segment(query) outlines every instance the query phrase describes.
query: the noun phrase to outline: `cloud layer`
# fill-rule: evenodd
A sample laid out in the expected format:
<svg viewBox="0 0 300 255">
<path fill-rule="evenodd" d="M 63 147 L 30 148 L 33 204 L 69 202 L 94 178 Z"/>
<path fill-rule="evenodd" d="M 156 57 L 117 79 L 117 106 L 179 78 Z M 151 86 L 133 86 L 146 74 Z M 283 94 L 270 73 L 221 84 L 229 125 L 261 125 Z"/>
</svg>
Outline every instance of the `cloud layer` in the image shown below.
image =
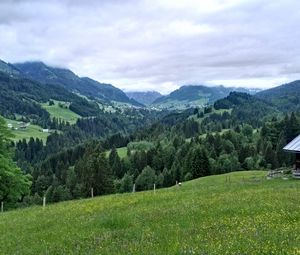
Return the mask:
<svg viewBox="0 0 300 255">
<path fill-rule="evenodd" d="M 103 0 L 99 1 L 59 0 L 46 1 L 28 0 L 2 0 L 0 4 L 0 58 L 9 62 L 19 62 L 31 60 L 40 60 L 52 65 L 70 68 L 81 76 L 88 76 L 103 82 L 108 82 L 127 90 L 156 90 L 166 93 L 184 84 L 221 84 L 234 86 L 269 87 L 300 78 L 300 1 L 295 0 L 261 1 L 231 0 L 156 0 Z"/>
</svg>

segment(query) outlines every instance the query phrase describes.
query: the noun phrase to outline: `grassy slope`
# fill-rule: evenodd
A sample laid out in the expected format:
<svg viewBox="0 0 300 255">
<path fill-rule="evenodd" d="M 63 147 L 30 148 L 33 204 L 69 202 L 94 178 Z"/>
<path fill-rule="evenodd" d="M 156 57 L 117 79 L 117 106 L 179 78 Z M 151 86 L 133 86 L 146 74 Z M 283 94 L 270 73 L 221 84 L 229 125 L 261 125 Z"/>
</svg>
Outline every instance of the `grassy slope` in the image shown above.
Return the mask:
<svg viewBox="0 0 300 255">
<path fill-rule="evenodd" d="M 42 107 L 50 113 L 51 117 L 56 117 L 56 118 L 64 120 L 70 123 L 70 124 L 74 124 L 80 116 L 72 111 L 68 108 L 65 108 L 59 107 L 59 101 L 57 101 L 53 100 L 53 101 L 55 104 L 51 106 L 47 103 L 42 104 Z M 66 102 L 62 102 L 60 103 L 64 103 Z"/>
<path fill-rule="evenodd" d="M 49 133 L 44 133 L 41 131 L 42 129 L 43 128 L 37 125 L 30 124 L 26 129 L 11 130 L 11 132 L 14 136 L 12 139 L 12 140 L 17 141 L 24 139 L 29 140 L 30 137 L 38 138 L 44 140 L 42 141 L 46 141 L 47 137 L 51 134 Z M 8 119 L 5 119 L 7 124 L 9 123 L 13 125 L 13 127 L 19 127 L 18 123 L 19 121 L 12 120 Z"/>
<path fill-rule="evenodd" d="M 0 214 L 0 245 L 2 254 L 300 254 L 300 181 L 294 180 L 272 180 L 260 179 L 266 172 L 252 171 L 232 173 L 227 175 L 207 177 L 185 183 L 179 188 L 175 187 L 159 190 L 154 195 L 152 191 L 133 194 L 113 195 L 84 200 L 65 202 L 48 206 L 44 210 L 40 207 L 36 207 Z M 227 176 L 231 176 L 231 184 L 225 182 Z"/>
<path fill-rule="evenodd" d="M 117 148 L 117 152 L 119 156 L 121 159 L 126 157 L 127 155 L 127 147 L 119 147 L 121 148 Z M 110 152 L 110 150 L 106 152 L 106 155 L 109 156 Z"/>
<path fill-rule="evenodd" d="M 201 99 L 193 101 L 190 101 L 186 100 L 182 101 L 170 99 L 162 103 L 154 104 L 153 106 L 160 109 L 171 109 L 184 110 L 191 107 L 202 107 L 206 104 L 208 103 L 208 99 L 204 98 L 201 98 Z"/>
<path fill-rule="evenodd" d="M 127 147 L 120 147 L 122 148 L 117 148 L 117 150 L 118 154 L 121 159 L 126 157 L 127 155 Z"/>
</svg>

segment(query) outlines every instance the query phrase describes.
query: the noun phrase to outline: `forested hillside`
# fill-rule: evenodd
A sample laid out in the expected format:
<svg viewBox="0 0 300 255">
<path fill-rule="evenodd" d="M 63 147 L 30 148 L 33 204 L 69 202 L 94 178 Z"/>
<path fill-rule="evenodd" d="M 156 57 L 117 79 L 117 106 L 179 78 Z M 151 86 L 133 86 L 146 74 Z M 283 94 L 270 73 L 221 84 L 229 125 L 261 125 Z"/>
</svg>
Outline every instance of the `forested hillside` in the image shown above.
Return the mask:
<svg viewBox="0 0 300 255">
<path fill-rule="evenodd" d="M 53 67 L 48 66 L 41 62 L 28 62 L 24 63 L 18 63 L 13 65 L 24 73 L 26 77 L 47 84 L 57 84 L 63 86 L 66 90 L 77 92 L 85 96 L 93 98 L 97 98 L 102 100 L 106 102 L 115 101 L 132 104 L 138 106 L 142 105 L 133 100 L 130 100 L 123 91 L 109 84 L 100 83 L 87 77 L 81 78 L 68 69 Z"/>
<path fill-rule="evenodd" d="M 300 81 L 298 80 L 293 82 L 279 86 L 277 87 L 262 91 L 256 94 L 257 97 L 265 100 L 271 103 L 277 108 L 281 110 L 286 112 L 299 110 L 300 108 Z"/>
<path fill-rule="evenodd" d="M 21 77 L 12 77 L 6 73 L 0 73 L 0 110 L 0 114 L 8 118 L 14 119 L 16 114 L 23 116 L 35 121 L 43 126 L 47 126 L 47 122 L 51 122 L 48 112 L 41 107 L 40 103 L 45 103 L 52 99 L 63 101 L 70 102 L 70 109 L 81 116 L 94 116 L 98 114 L 99 108 L 97 104 L 93 103 L 66 90 L 62 87 L 58 85 L 49 86 Z"/>
</svg>

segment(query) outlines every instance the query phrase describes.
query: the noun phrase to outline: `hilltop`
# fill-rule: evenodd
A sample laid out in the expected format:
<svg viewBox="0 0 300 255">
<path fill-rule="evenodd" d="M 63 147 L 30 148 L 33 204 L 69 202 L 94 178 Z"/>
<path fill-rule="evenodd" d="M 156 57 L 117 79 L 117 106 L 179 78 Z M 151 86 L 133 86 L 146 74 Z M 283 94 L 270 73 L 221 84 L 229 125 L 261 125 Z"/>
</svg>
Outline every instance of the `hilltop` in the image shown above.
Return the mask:
<svg viewBox="0 0 300 255">
<path fill-rule="evenodd" d="M 265 180 L 266 173 L 261 171 L 248 171 L 201 178 L 193 181 L 183 183 L 182 187 L 173 187 L 166 189 L 157 190 L 155 194 L 151 191 L 132 194 L 122 194 L 106 196 L 76 201 L 64 202 L 47 206 L 45 210 L 40 206 L 0 214 L 0 246 L 3 254 L 152 254 L 297 254 L 300 248 L 299 242 L 300 230 L 299 220 L 300 182 L 280 179 Z"/>
</svg>

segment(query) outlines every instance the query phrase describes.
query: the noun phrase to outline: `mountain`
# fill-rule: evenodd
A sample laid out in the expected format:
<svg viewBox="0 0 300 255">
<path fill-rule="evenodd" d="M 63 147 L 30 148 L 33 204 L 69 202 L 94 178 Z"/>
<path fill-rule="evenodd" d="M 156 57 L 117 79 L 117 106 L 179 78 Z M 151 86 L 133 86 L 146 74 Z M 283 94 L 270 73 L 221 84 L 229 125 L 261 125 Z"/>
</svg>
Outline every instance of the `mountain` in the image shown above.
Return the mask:
<svg viewBox="0 0 300 255">
<path fill-rule="evenodd" d="M 26 78 L 22 74 L 18 69 L 11 65 L 1 61 L 0 82 L 0 114 L 7 117 L 14 118 L 15 114 L 28 117 L 32 119 L 41 120 L 41 119 L 45 120 L 49 118 L 49 114 L 41 107 L 41 103 L 45 103 L 51 99 L 68 102 L 70 103 L 70 109 L 81 116 L 95 116 L 99 111 L 98 105 L 87 100 L 69 91 L 63 87 L 57 84 L 50 85 L 46 84 Z"/>
<path fill-rule="evenodd" d="M 144 105 L 148 105 L 152 104 L 155 100 L 163 96 L 158 92 L 156 91 L 147 91 L 145 92 L 126 92 L 126 94 L 129 98 L 133 99 L 138 102 Z"/>
<path fill-rule="evenodd" d="M 68 90 L 72 92 L 76 92 L 88 97 L 101 99 L 99 100 L 103 101 L 108 102 L 114 101 L 131 104 L 136 106 L 140 106 L 142 105 L 133 100 L 129 99 L 123 91 L 115 87 L 110 84 L 101 83 L 86 77 L 82 78 L 78 76 L 70 70 L 62 68 L 52 67 L 47 65 L 42 62 L 27 62 L 23 63 L 18 63 L 13 65 L 22 72 L 26 77 L 40 82 L 46 84 L 57 84 L 62 86 Z"/>
<path fill-rule="evenodd" d="M 202 107 L 206 105 L 206 104 L 210 104 L 214 102 L 219 99 L 226 97 L 230 92 L 234 91 L 251 93 L 252 94 L 254 90 L 250 89 L 242 88 L 238 88 L 219 86 L 210 87 L 201 85 L 189 85 L 187 86 L 183 86 L 166 96 L 161 97 L 157 99 L 153 102 L 153 106 L 160 108 L 164 108 L 185 109 L 191 107 Z"/>
<path fill-rule="evenodd" d="M 14 76 L 16 75 L 20 75 L 21 73 L 16 67 L 11 64 L 5 62 L 1 60 L 0 61 L 0 72 L 8 73 L 9 74 Z"/>
<path fill-rule="evenodd" d="M 278 109 L 282 111 L 295 111 L 300 108 L 300 80 L 297 80 L 290 83 L 284 84 L 280 86 L 262 91 L 256 94 L 255 96 L 271 103 Z"/>
</svg>

